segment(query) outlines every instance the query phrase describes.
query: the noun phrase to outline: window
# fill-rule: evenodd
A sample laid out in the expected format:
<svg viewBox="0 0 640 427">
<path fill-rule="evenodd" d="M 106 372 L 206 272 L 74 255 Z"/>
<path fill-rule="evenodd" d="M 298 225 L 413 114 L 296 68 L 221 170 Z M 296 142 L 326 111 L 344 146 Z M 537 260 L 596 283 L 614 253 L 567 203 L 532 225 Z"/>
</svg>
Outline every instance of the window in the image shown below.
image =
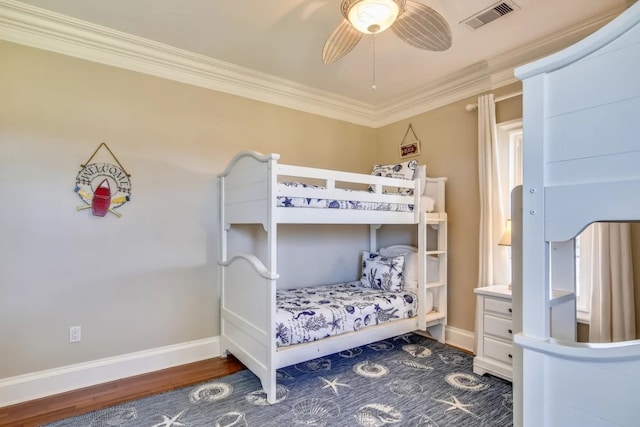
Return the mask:
<svg viewBox="0 0 640 427">
<path fill-rule="evenodd" d="M 511 192 L 515 186 L 522 184 L 522 174 L 523 170 L 522 163 L 522 144 L 523 140 L 522 119 L 510 121 L 497 124 L 498 141 L 500 165 L 500 176 L 503 205 L 503 213 L 505 218 L 511 219 Z"/>
<path fill-rule="evenodd" d="M 511 219 L 511 192 L 515 186 L 522 184 L 522 146 L 523 138 L 522 119 L 497 124 L 498 150 L 499 176 L 503 215 L 506 220 Z M 511 277 L 511 265 L 508 266 L 509 277 Z"/>
<path fill-rule="evenodd" d="M 523 138 L 522 120 L 515 120 L 498 124 L 498 141 L 500 160 L 500 175 L 504 217 L 511 218 L 511 210 L 510 195 L 513 188 L 522 184 L 523 165 L 522 167 Z M 589 256 L 582 250 L 582 258 L 580 247 L 587 248 L 591 245 L 591 228 L 587 227 L 576 239 L 576 311 L 578 322 L 589 324 L 591 295 L 590 270 L 591 266 Z M 502 162 L 502 158 L 508 161 Z"/>
</svg>

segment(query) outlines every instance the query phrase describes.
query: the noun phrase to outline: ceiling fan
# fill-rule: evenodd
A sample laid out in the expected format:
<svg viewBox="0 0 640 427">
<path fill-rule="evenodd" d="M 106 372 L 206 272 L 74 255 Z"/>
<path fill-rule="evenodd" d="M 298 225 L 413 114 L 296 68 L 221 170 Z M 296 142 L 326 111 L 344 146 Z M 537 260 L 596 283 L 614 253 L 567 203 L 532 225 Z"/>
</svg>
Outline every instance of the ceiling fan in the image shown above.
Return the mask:
<svg viewBox="0 0 640 427">
<path fill-rule="evenodd" d="M 331 64 L 339 60 L 354 48 L 361 39 L 363 34 L 378 34 L 389 28 L 401 39 L 408 44 L 421 49 L 432 51 L 443 51 L 448 49 L 452 43 L 451 29 L 445 19 L 437 12 L 431 8 L 417 1 L 405 0 L 343 0 L 341 4 L 341 12 L 345 19 L 337 27 L 328 38 L 323 48 L 322 56 L 324 64 Z"/>
</svg>

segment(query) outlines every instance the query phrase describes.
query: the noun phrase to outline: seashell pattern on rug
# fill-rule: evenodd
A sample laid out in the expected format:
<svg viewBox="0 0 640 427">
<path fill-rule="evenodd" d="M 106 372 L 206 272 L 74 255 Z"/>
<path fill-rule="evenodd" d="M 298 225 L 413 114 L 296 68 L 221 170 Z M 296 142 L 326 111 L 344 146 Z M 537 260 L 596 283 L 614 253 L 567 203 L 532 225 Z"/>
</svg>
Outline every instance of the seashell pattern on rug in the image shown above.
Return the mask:
<svg viewBox="0 0 640 427">
<path fill-rule="evenodd" d="M 453 426 L 476 427 L 513 427 L 513 397 L 511 383 L 492 376 L 478 376 L 471 371 L 473 356 L 416 334 L 404 334 L 397 337 L 280 368 L 277 372 L 276 403 L 269 405 L 259 379 L 249 370 L 240 371 L 226 377 L 179 389 L 50 424 L 46 427 L 148 427 L 152 426 L 279 427 L 401 427 L 438 427 Z"/>
</svg>

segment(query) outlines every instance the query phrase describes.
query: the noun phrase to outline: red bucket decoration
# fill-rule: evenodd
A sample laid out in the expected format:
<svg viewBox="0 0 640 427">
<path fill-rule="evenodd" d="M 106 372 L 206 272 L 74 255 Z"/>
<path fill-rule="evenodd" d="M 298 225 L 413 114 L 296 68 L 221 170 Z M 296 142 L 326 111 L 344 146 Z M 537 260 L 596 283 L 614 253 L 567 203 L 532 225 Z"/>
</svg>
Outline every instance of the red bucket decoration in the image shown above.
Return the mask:
<svg viewBox="0 0 640 427">
<path fill-rule="evenodd" d="M 130 174 L 124 168 L 105 143 L 101 143 L 87 161 L 81 167 L 76 177 L 74 191 L 83 201 L 83 205 L 75 207 L 78 211 L 91 209 L 93 216 L 105 217 L 109 212 L 118 217 L 123 216 L 116 210 L 130 200 L 131 190 Z M 91 162 L 102 147 L 112 157 L 116 164 L 101 161 Z"/>
<path fill-rule="evenodd" d="M 107 179 L 104 179 L 96 189 L 94 193 L 91 205 L 93 215 L 103 217 L 106 215 L 110 208 L 111 204 L 111 190 Z"/>
</svg>

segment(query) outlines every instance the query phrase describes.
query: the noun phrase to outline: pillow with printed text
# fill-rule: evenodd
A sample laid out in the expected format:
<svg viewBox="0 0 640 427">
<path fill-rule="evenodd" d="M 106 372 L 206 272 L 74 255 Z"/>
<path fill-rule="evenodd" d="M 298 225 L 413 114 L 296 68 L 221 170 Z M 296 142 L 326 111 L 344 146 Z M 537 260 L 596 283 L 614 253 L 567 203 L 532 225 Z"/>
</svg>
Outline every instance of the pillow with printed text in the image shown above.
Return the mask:
<svg viewBox="0 0 640 427">
<path fill-rule="evenodd" d="M 371 175 L 401 179 L 413 180 L 414 179 L 417 167 L 417 160 L 410 160 L 399 164 L 381 165 L 374 165 L 372 169 Z M 391 192 L 396 192 L 405 195 L 413 195 L 413 189 L 391 187 L 391 189 L 383 189 L 384 193 Z M 375 191 L 371 187 L 370 191 Z"/>
</svg>

